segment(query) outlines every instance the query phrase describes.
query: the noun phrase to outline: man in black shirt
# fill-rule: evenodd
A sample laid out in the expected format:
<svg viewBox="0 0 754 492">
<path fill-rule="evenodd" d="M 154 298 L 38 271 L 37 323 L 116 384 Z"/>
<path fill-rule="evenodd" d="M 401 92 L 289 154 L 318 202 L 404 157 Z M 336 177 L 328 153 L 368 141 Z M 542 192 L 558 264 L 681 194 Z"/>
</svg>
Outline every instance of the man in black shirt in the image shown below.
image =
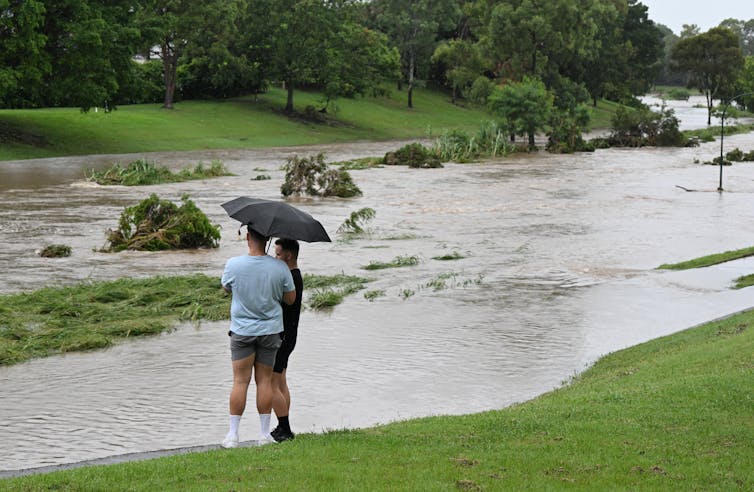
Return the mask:
<svg viewBox="0 0 754 492">
<path fill-rule="evenodd" d="M 275 256 L 287 264 L 290 269 L 294 282 L 296 293 L 296 301 L 290 306 L 283 304 L 283 318 L 284 330 L 282 334 L 282 344 L 277 353 L 273 371 L 273 408 L 278 419 L 278 427 L 271 432 L 272 437 L 279 442 L 293 439 L 295 435 L 291 430 L 289 421 L 290 397 L 286 376 L 289 356 L 294 349 L 296 343 L 303 288 L 303 280 L 297 264 L 299 245 L 296 240 L 280 238 L 275 242 Z"/>
</svg>

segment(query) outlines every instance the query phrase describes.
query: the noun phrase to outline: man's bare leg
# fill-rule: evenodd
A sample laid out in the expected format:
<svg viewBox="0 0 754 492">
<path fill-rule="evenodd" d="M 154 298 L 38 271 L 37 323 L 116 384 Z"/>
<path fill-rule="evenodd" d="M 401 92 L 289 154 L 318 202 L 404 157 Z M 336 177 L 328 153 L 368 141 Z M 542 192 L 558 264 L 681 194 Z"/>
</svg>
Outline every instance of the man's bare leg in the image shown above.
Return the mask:
<svg viewBox="0 0 754 492">
<path fill-rule="evenodd" d="M 258 362 L 254 364 L 254 372 L 256 387 L 256 400 L 257 408 L 260 418 L 260 432 L 262 440 L 268 439 L 271 440 L 270 433 L 270 420 L 274 393 L 272 383 L 273 366 L 264 364 Z"/>
<path fill-rule="evenodd" d="M 230 418 L 229 431 L 223 442 L 223 447 L 237 447 L 239 440 L 238 429 L 246 404 L 248 389 L 250 382 L 255 358 L 255 354 L 243 359 L 232 361 L 233 375 L 233 384 L 229 399 L 229 408 Z"/>
</svg>

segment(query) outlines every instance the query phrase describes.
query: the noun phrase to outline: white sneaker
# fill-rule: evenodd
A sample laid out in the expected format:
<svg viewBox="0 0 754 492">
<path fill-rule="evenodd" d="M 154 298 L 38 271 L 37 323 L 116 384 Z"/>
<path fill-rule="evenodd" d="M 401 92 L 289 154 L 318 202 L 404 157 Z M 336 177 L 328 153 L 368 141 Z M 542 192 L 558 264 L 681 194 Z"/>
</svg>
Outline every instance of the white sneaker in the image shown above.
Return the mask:
<svg viewBox="0 0 754 492">
<path fill-rule="evenodd" d="M 262 436 L 257 441 L 258 445 L 264 445 L 273 443 L 277 443 L 277 441 L 269 434 Z"/>
<path fill-rule="evenodd" d="M 221 446 L 224 448 L 234 448 L 238 447 L 239 443 L 239 439 L 237 435 L 233 435 L 229 434 L 228 433 L 222 442 Z"/>
</svg>

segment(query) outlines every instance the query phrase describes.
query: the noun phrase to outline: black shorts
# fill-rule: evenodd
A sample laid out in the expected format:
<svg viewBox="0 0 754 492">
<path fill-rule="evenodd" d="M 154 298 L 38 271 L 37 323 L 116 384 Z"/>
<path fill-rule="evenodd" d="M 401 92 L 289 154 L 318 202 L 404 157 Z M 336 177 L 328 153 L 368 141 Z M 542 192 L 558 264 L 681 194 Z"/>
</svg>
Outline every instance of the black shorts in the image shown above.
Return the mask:
<svg viewBox="0 0 754 492">
<path fill-rule="evenodd" d="M 294 337 L 291 339 L 283 339 L 282 343 L 277 352 L 275 362 L 272 370 L 276 373 L 282 373 L 288 366 L 288 362 L 289 358 L 295 347 L 296 343 L 296 338 Z"/>
</svg>

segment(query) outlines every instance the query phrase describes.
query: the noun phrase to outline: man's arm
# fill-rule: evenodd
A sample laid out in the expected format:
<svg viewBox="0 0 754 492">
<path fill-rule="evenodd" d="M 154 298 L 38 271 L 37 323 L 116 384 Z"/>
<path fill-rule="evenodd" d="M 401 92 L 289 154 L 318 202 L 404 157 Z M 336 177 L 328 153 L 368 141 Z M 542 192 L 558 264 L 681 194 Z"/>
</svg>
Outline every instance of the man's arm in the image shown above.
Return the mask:
<svg viewBox="0 0 754 492">
<path fill-rule="evenodd" d="M 294 290 L 287 292 L 286 291 L 283 295 L 283 302 L 288 305 L 293 305 L 296 300 L 296 292 L 294 288 Z"/>
</svg>

